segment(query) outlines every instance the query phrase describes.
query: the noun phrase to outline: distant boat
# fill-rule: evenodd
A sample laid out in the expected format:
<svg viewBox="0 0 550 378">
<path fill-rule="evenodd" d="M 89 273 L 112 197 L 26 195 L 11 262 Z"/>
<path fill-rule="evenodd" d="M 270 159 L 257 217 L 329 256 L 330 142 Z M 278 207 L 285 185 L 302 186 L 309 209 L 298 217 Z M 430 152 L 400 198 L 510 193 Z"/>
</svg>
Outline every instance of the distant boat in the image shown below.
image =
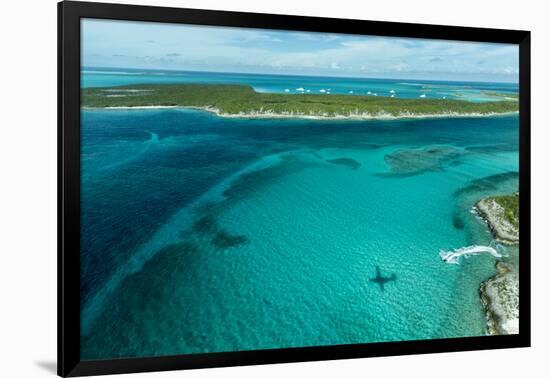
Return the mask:
<svg viewBox="0 0 550 378">
<path fill-rule="evenodd" d="M 373 93 L 374 96 L 377 96 L 377 93 Z"/>
<path fill-rule="evenodd" d="M 395 94 L 395 90 L 390 90 L 389 93 L 394 94 Z"/>
<path fill-rule="evenodd" d="M 442 99 L 446 99 L 446 96 L 443 96 Z"/>
<path fill-rule="evenodd" d="M 327 91 L 324 89 L 320 89 L 319 92 L 324 93 Z"/>
<path fill-rule="evenodd" d="M 367 94 L 370 95 L 371 93 L 371 91 L 368 91 Z"/>
<path fill-rule="evenodd" d="M 390 97 L 393 98 L 396 96 L 393 94 L 392 93 Z"/>
<path fill-rule="evenodd" d="M 426 98 L 426 94 L 422 94 L 418 97 L 422 98 Z"/>
<path fill-rule="evenodd" d="M 308 93 L 311 91 L 308 89 L 305 91 Z"/>
<path fill-rule="evenodd" d="M 349 91 L 349 94 L 353 94 L 353 91 Z"/>
<path fill-rule="evenodd" d="M 301 92 L 305 91 L 305 89 L 301 87 L 299 88 L 297 88 L 296 91 L 300 91 Z"/>
<path fill-rule="evenodd" d="M 286 89 L 283 91 L 287 92 L 290 92 L 290 89 Z"/>
</svg>

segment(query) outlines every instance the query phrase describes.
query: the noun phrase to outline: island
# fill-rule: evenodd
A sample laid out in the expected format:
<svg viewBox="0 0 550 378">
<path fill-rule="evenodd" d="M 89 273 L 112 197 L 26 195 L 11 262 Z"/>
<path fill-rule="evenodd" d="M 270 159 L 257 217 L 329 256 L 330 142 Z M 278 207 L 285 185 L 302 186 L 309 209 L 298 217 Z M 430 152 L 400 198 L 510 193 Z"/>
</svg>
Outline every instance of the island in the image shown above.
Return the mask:
<svg viewBox="0 0 550 378">
<path fill-rule="evenodd" d="M 475 208 L 479 215 L 486 221 L 496 240 L 504 244 L 517 244 L 519 240 L 519 192 L 511 195 L 495 196 L 482 199 L 476 203 Z"/>
<path fill-rule="evenodd" d="M 496 335 L 517 334 L 519 331 L 519 281 L 517 272 L 514 272 L 511 266 L 502 262 L 498 262 L 496 266 L 498 274 L 481 284 L 480 293 L 481 300 L 486 310 L 487 326 L 487 330 L 490 335 Z"/>
<path fill-rule="evenodd" d="M 484 116 L 518 112 L 517 98 L 501 96 L 503 100 L 479 103 L 457 100 L 418 98 L 413 99 L 378 96 L 296 93 L 261 93 L 246 85 L 214 84 L 141 84 L 124 86 L 96 88 L 84 88 L 81 92 L 81 107 L 86 108 L 146 108 L 181 107 L 205 110 L 226 117 L 259 118 L 279 118 L 348 119 L 373 119 Z"/>
<path fill-rule="evenodd" d="M 517 334 L 519 329 L 519 284 L 518 273 L 512 265 L 501 262 L 496 263 L 497 274 L 480 285 L 480 297 L 486 312 L 488 334 L 492 335 Z M 482 199 L 476 203 L 475 208 L 478 213 L 487 223 L 495 239 L 502 244 L 517 244 L 519 240 L 519 192 L 509 195 L 493 196 Z"/>
</svg>

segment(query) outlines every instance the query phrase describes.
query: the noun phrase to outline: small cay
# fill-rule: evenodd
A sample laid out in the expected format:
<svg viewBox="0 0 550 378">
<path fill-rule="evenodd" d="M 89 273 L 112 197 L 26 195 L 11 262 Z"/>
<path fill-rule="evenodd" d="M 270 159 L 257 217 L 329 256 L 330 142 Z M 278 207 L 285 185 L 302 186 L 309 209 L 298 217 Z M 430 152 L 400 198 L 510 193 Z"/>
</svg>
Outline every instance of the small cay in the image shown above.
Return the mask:
<svg viewBox="0 0 550 378">
<path fill-rule="evenodd" d="M 519 192 L 511 195 L 489 197 L 481 200 L 476 203 L 475 207 L 477 211 L 487 222 L 496 240 L 504 244 L 517 244 L 519 241 Z"/>
</svg>

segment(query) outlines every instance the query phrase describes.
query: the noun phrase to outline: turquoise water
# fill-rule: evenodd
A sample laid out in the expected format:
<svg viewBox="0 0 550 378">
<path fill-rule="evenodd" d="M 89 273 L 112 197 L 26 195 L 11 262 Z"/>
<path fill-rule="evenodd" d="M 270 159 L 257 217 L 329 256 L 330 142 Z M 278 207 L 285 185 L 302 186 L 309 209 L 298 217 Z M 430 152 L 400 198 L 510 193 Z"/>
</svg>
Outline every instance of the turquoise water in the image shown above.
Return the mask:
<svg viewBox="0 0 550 378">
<path fill-rule="evenodd" d="M 226 84 L 246 84 L 252 86 L 257 92 L 285 93 L 298 94 L 302 93 L 321 94 L 325 95 L 330 94 L 365 95 L 403 98 L 429 98 L 465 100 L 475 102 L 497 101 L 503 98 L 492 94 L 496 92 L 503 94 L 518 94 L 518 87 L 517 83 L 497 83 L 424 81 L 412 80 L 352 78 L 332 77 L 292 76 L 228 73 L 196 72 L 123 69 L 88 68 L 82 71 L 82 87 L 95 87 L 150 83 L 203 83 Z"/>
<path fill-rule="evenodd" d="M 484 196 L 518 190 L 518 116 L 384 121 L 343 121 L 227 119 L 195 110 L 171 109 L 167 110 L 86 110 L 82 112 L 82 218 L 81 251 L 82 359 L 165 355 L 485 335 L 484 315 L 478 296 L 479 283 L 495 274 L 495 258 L 488 255 L 473 256 L 456 265 L 443 263 L 438 251 L 493 243 L 486 226 L 469 211 L 475 202 Z M 396 278 L 382 289 L 372 281 L 378 266 L 385 277 L 394 274 Z M 507 259 L 517 261 L 517 248 L 506 248 Z"/>
</svg>

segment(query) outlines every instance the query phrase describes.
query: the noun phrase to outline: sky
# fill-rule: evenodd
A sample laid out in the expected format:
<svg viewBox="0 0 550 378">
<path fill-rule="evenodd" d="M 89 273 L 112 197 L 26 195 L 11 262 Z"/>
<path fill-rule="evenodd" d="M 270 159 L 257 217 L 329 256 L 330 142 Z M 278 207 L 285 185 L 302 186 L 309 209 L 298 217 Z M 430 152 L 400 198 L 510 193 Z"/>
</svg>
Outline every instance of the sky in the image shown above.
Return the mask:
<svg viewBox="0 0 550 378">
<path fill-rule="evenodd" d="M 83 67 L 128 68 L 170 70 L 274 74 L 287 75 L 336 76 L 370 78 L 400 78 L 434 80 L 504 82 L 518 82 L 519 58 L 517 45 L 421 39 L 271 30 L 109 20 L 83 19 L 81 26 L 81 61 Z"/>
</svg>

